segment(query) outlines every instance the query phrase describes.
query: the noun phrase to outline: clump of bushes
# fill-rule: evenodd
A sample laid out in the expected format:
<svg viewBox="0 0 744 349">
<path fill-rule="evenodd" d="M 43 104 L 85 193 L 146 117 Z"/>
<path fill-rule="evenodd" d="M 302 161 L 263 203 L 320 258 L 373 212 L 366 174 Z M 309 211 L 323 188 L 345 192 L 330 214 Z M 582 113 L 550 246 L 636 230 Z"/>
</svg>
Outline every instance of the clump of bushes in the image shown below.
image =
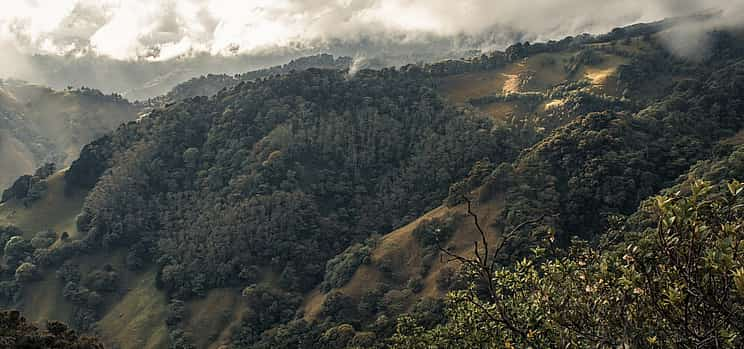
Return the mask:
<svg viewBox="0 0 744 349">
<path fill-rule="evenodd" d="M 364 243 L 357 243 L 346 249 L 344 252 L 329 260 L 326 265 L 326 270 L 323 282 L 321 284 L 321 291 L 327 292 L 334 288 L 340 287 L 349 281 L 358 267 L 369 262 L 370 255 L 377 243 L 377 237 L 368 238 Z"/>
<path fill-rule="evenodd" d="M 50 230 L 45 230 L 37 233 L 31 240 L 31 246 L 35 249 L 42 249 L 47 248 L 53 244 L 56 241 L 57 237 L 55 232 Z"/>
<path fill-rule="evenodd" d="M 43 197 L 48 188 L 46 180 L 57 169 L 53 163 L 48 163 L 36 170 L 35 175 L 24 175 L 19 177 L 7 190 L 3 191 L 0 202 L 6 202 L 13 199 L 20 200 L 24 205 L 28 205 Z"/>
<path fill-rule="evenodd" d="M 452 236 L 456 228 L 461 216 L 452 214 L 442 218 L 433 219 L 423 222 L 413 230 L 412 235 L 425 250 L 436 250 L 438 246 L 447 242 Z"/>
<path fill-rule="evenodd" d="M 564 68 L 565 72 L 570 76 L 576 73 L 582 66 L 589 65 L 596 65 L 602 63 L 602 58 L 596 50 L 586 48 L 581 50 L 570 58 L 568 64 L 567 62 Z"/>
</svg>

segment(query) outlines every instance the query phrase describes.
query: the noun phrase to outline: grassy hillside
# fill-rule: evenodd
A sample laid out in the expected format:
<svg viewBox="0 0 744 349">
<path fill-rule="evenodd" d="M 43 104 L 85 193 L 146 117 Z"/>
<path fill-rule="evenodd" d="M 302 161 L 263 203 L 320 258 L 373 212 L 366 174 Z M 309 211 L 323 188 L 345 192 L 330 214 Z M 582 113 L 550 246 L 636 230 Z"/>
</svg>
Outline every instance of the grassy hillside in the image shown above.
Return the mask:
<svg viewBox="0 0 744 349">
<path fill-rule="evenodd" d="M 27 206 L 15 199 L 0 205 L 0 225 L 12 225 L 21 229 L 29 239 L 41 230 L 50 229 L 59 233 L 68 232 L 72 238 L 78 238 L 78 232 L 75 223 L 75 218 L 81 211 L 87 191 L 81 190 L 65 192 L 64 170 L 47 178 L 48 188 L 47 193 L 39 200 Z"/>
<path fill-rule="evenodd" d="M 162 348 L 168 345 L 168 330 L 165 323 L 167 307 L 165 295 L 155 287 L 155 272 L 151 270 L 137 275 L 131 280 L 126 283 L 129 288 L 120 298 L 115 300 L 97 325 L 100 336 L 108 343 L 123 348 Z"/>
<path fill-rule="evenodd" d="M 404 289 L 407 282 L 412 279 L 420 279 L 421 284 L 418 288 L 404 304 L 404 309 L 409 309 L 421 298 L 442 298 L 448 290 L 437 285 L 437 280 L 442 278 L 443 270 L 460 267 L 448 262 L 446 258 L 432 258 L 432 254 L 436 249 L 432 246 L 428 246 L 417 240 L 414 231 L 421 228 L 427 223 L 444 220 L 449 217 L 460 217 L 451 228 L 452 232 L 450 237 L 441 243 L 440 247 L 464 256 L 473 256 L 473 242 L 480 241 L 481 237 L 473 227 L 472 218 L 468 216 L 465 203 L 452 207 L 442 206 L 428 212 L 407 225 L 381 237 L 370 254 L 369 261 L 359 267 L 342 287 L 324 292 L 318 289 L 308 295 L 303 303 L 305 320 L 310 321 L 318 320 L 323 304 L 329 294 L 338 292 L 350 297 L 356 302 L 360 302 L 365 294 L 384 285 L 397 285 Z M 473 208 L 484 226 L 497 226 L 499 215 L 503 208 L 504 203 L 498 200 L 493 200 Z M 500 237 L 495 233 L 487 238 L 492 244 Z M 394 271 L 388 270 L 393 265 Z"/>
<path fill-rule="evenodd" d="M 29 150 L 27 146 L 14 137 L 11 133 L 3 129 L 0 133 L 0 166 L 3 170 L 0 174 L 0 182 L 3 186 L 13 182 L 20 174 L 31 173 L 35 170 L 34 154 Z"/>
<path fill-rule="evenodd" d="M 105 95 L 98 91 L 85 88 L 56 91 L 45 87 L 12 80 L 0 81 L 0 112 L 3 116 L 0 126 L 0 161 L 3 165 L 0 169 L 0 187 L 5 188 L 20 175 L 29 174 L 47 162 L 54 162 L 60 167 L 67 166 L 76 158 L 84 145 L 114 129 L 121 124 L 135 119 L 140 109 L 117 95 Z"/>
<path fill-rule="evenodd" d="M 163 348 L 168 341 L 165 323 L 166 300 L 164 294 L 155 288 L 155 272 L 151 270 L 136 273 L 126 272 L 121 275 L 121 283 L 127 286 L 114 295 L 107 297 L 101 319 L 95 332 L 105 338 L 106 343 L 115 344 L 123 348 Z M 80 240 L 75 220 L 81 211 L 87 191 L 65 192 L 64 170 L 47 178 L 48 190 L 42 198 L 27 206 L 15 200 L 0 204 L 0 226 L 11 225 L 20 228 L 24 233 L 24 237 L 31 239 L 37 232 L 50 229 L 57 233 L 68 232 L 72 240 Z M 74 315 L 75 307 L 63 295 L 64 283 L 55 274 L 55 267 L 41 271 L 39 280 L 26 285 L 23 290 L 22 301 L 16 305 L 31 321 L 40 322 L 48 320 L 58 320 L 67 323 L 75 323 Z M 118 270 L 126 270 L 123 251 L 118 251 L 111 254 L 97 254 L 73 258 L 72 262 L 79 265 L 83 274 L 106 264 L 110 264 Z M 50 248 L 58 248 L 64 244 L 57 240 Z"/>
<path fill-rule="evenodd" d="M 525 93 L 542 93 L 547 92 L 557 85 L 582 81 L 588 81 L 586 89 L 595 93 L 617 97 L 621 97 L 623 91 L 619 91 L 617 77 L 619 67 L 630 62 L 630 55 L 649 48 L 647 43 L 639 39 L 614 42 L 610 44 L 594 44 L 576 47 L 562 51 L 537 54 L 488 70 L 449 75 L 438 79 L 438 90 L 452 102 L 460 105 L 489 96 Z M 534 113 L 545 116 L 547 111 L 563 104 L 563 99 L 544 100 L 538 105 L 530 107 L 511 102 L 493 102 L 478 104 L 477 108 L 492 116 L 496 120 L 504 121 L 517 116 Z M 593 52 L 594 58 L 578 63 L 576 58 L 588 50 Z"/>
</svg>

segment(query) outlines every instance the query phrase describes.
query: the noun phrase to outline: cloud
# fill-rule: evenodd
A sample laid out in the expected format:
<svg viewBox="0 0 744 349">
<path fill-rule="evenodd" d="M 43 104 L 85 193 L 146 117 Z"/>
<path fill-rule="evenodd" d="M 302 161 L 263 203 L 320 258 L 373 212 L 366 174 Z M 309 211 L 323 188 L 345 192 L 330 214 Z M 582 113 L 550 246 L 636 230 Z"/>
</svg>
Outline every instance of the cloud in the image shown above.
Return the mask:
<svg viewBox="0 0 744 349">
<path fill-rule="evenodd" d="M 478 52 L 504 48 L 517 41 L 544 41 L 582 33 L 604 33 L 615 27 L 718 9 L 723 13 L 720 19 L 666 33 L 665 42 L 671 51 L 690 58 L 704 58 L 709 37 L 705 31 L 725 25 L 742 25 L 743 0 L 363 0 L 0 0 L 4 3 L 0 16 L 0 78 L 13 77 L 59 89 L 68 86 L 85 86 L 122 94 L 129 98 L 140 99 L 163 94 L 178 83 L 193 77 L 209 73 L 233 74 L 284 63 L 297 57 L 322 53 L 356 57 L 354 69 L 370 66 L 389 66 L 470 56 Z"/>
<path fill-rule="evenodd" d="M 336 43 L 352 46 L 361 43 L 391 41 L 400 44 L 421 44 L 434 39 L 460 43 L 477 37 L 480 45 L 504 45 L 508 42 L 488 42 L 489 32 L 506 31 L 534 40 L 552 39 L 583 32 L 602 32 L 634 22 L 655 20 L 710 9 L 720 9 L 730 16 L 739 15 L 744 0 L 563 0 L 501 0 L 342 0 L 38 0 L 13 0 L 5 4 L 0 17 L 0 40 L 13 43 L 19 50 L 28 53 L 59 54 L 96 54 L 120 60 L 143 58 L 165 60 L 197 52 L 215 55 L 258 54 L 280 50 L 296 50 L 320 48 Z M 491 40 L 504 40 L 504 36 L 492 35 Z"/>
</svg>

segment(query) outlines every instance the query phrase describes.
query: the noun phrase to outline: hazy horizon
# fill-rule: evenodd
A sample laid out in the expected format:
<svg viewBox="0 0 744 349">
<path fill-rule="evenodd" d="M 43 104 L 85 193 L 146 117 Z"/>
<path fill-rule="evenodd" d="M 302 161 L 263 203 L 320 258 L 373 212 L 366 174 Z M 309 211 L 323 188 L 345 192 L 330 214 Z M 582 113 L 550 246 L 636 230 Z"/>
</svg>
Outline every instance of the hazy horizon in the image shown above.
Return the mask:
<svg viewBox="0 0 744 349">
<path fill-rule="evenodd" d="M 208 73 L 238 73 L 287 62 L 296 57 L 320 53 L 377 58 L 390 65 L 455 58 L 470 52 L 502 49 L 517 41 L 545 41 L 583 33 L 604 33 L 614 28 L 641 22 L 648 22 L 710 10 L 721 10 L 723 20 L 735 21 L 744 1 L 639 0 L 598 2 L 585 0 L 574 0 L 558 3 L 547 0 L 528 2 L 510 0 L 497 3 L 484 0 L 468 0 L 454 4 L 445 1 L 389 0 L 342 0 L 330 1 L 308 0 L 255 1 L 209 0 L 159 1 L 123 0 L 18 0 L 8 5 L 0 15 L 0 58 L 5 63 L 0 70 L 0 77 L 21 79 L 58 88 L 83 85 L 137 99 L 157 95 L 183 80 Z M 670 47 L 683 54 L 700 49 L 686 40 L 680 42 L 670 41 Z"/>
</svg>

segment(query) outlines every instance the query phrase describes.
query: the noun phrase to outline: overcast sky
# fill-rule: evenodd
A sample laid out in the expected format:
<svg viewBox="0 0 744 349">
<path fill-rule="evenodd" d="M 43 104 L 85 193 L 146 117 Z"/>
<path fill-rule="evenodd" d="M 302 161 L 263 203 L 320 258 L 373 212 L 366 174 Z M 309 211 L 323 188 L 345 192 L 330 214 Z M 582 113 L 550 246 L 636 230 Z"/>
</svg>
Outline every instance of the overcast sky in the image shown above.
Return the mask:
<svg viewBox="0 0 744 349">
<path fill-rule="evenodd" d="M 537 39 L 552 39 L 582 32 L 604 32 L 614 27 L 642 21 L 648 21 L 710 9 L 722 9 L 730 16 L 739 16 L 743 0 L 420 0 L 1 0 L 3 5 L 0 14 L 0 41 L 11 44 L 28 53 L 93 53 L 123 60 L 146 56 L 158 51 L 158 59 L 167 59 L 192 52 L 208 52 L 213 54 L 258 53 L 281 49 L 322 47 L 330 42 L 352 43 L 363 40 L 425 41 L 434 38 L 477 35 L 500 28 L 507 28 Z"/>
</svg>

